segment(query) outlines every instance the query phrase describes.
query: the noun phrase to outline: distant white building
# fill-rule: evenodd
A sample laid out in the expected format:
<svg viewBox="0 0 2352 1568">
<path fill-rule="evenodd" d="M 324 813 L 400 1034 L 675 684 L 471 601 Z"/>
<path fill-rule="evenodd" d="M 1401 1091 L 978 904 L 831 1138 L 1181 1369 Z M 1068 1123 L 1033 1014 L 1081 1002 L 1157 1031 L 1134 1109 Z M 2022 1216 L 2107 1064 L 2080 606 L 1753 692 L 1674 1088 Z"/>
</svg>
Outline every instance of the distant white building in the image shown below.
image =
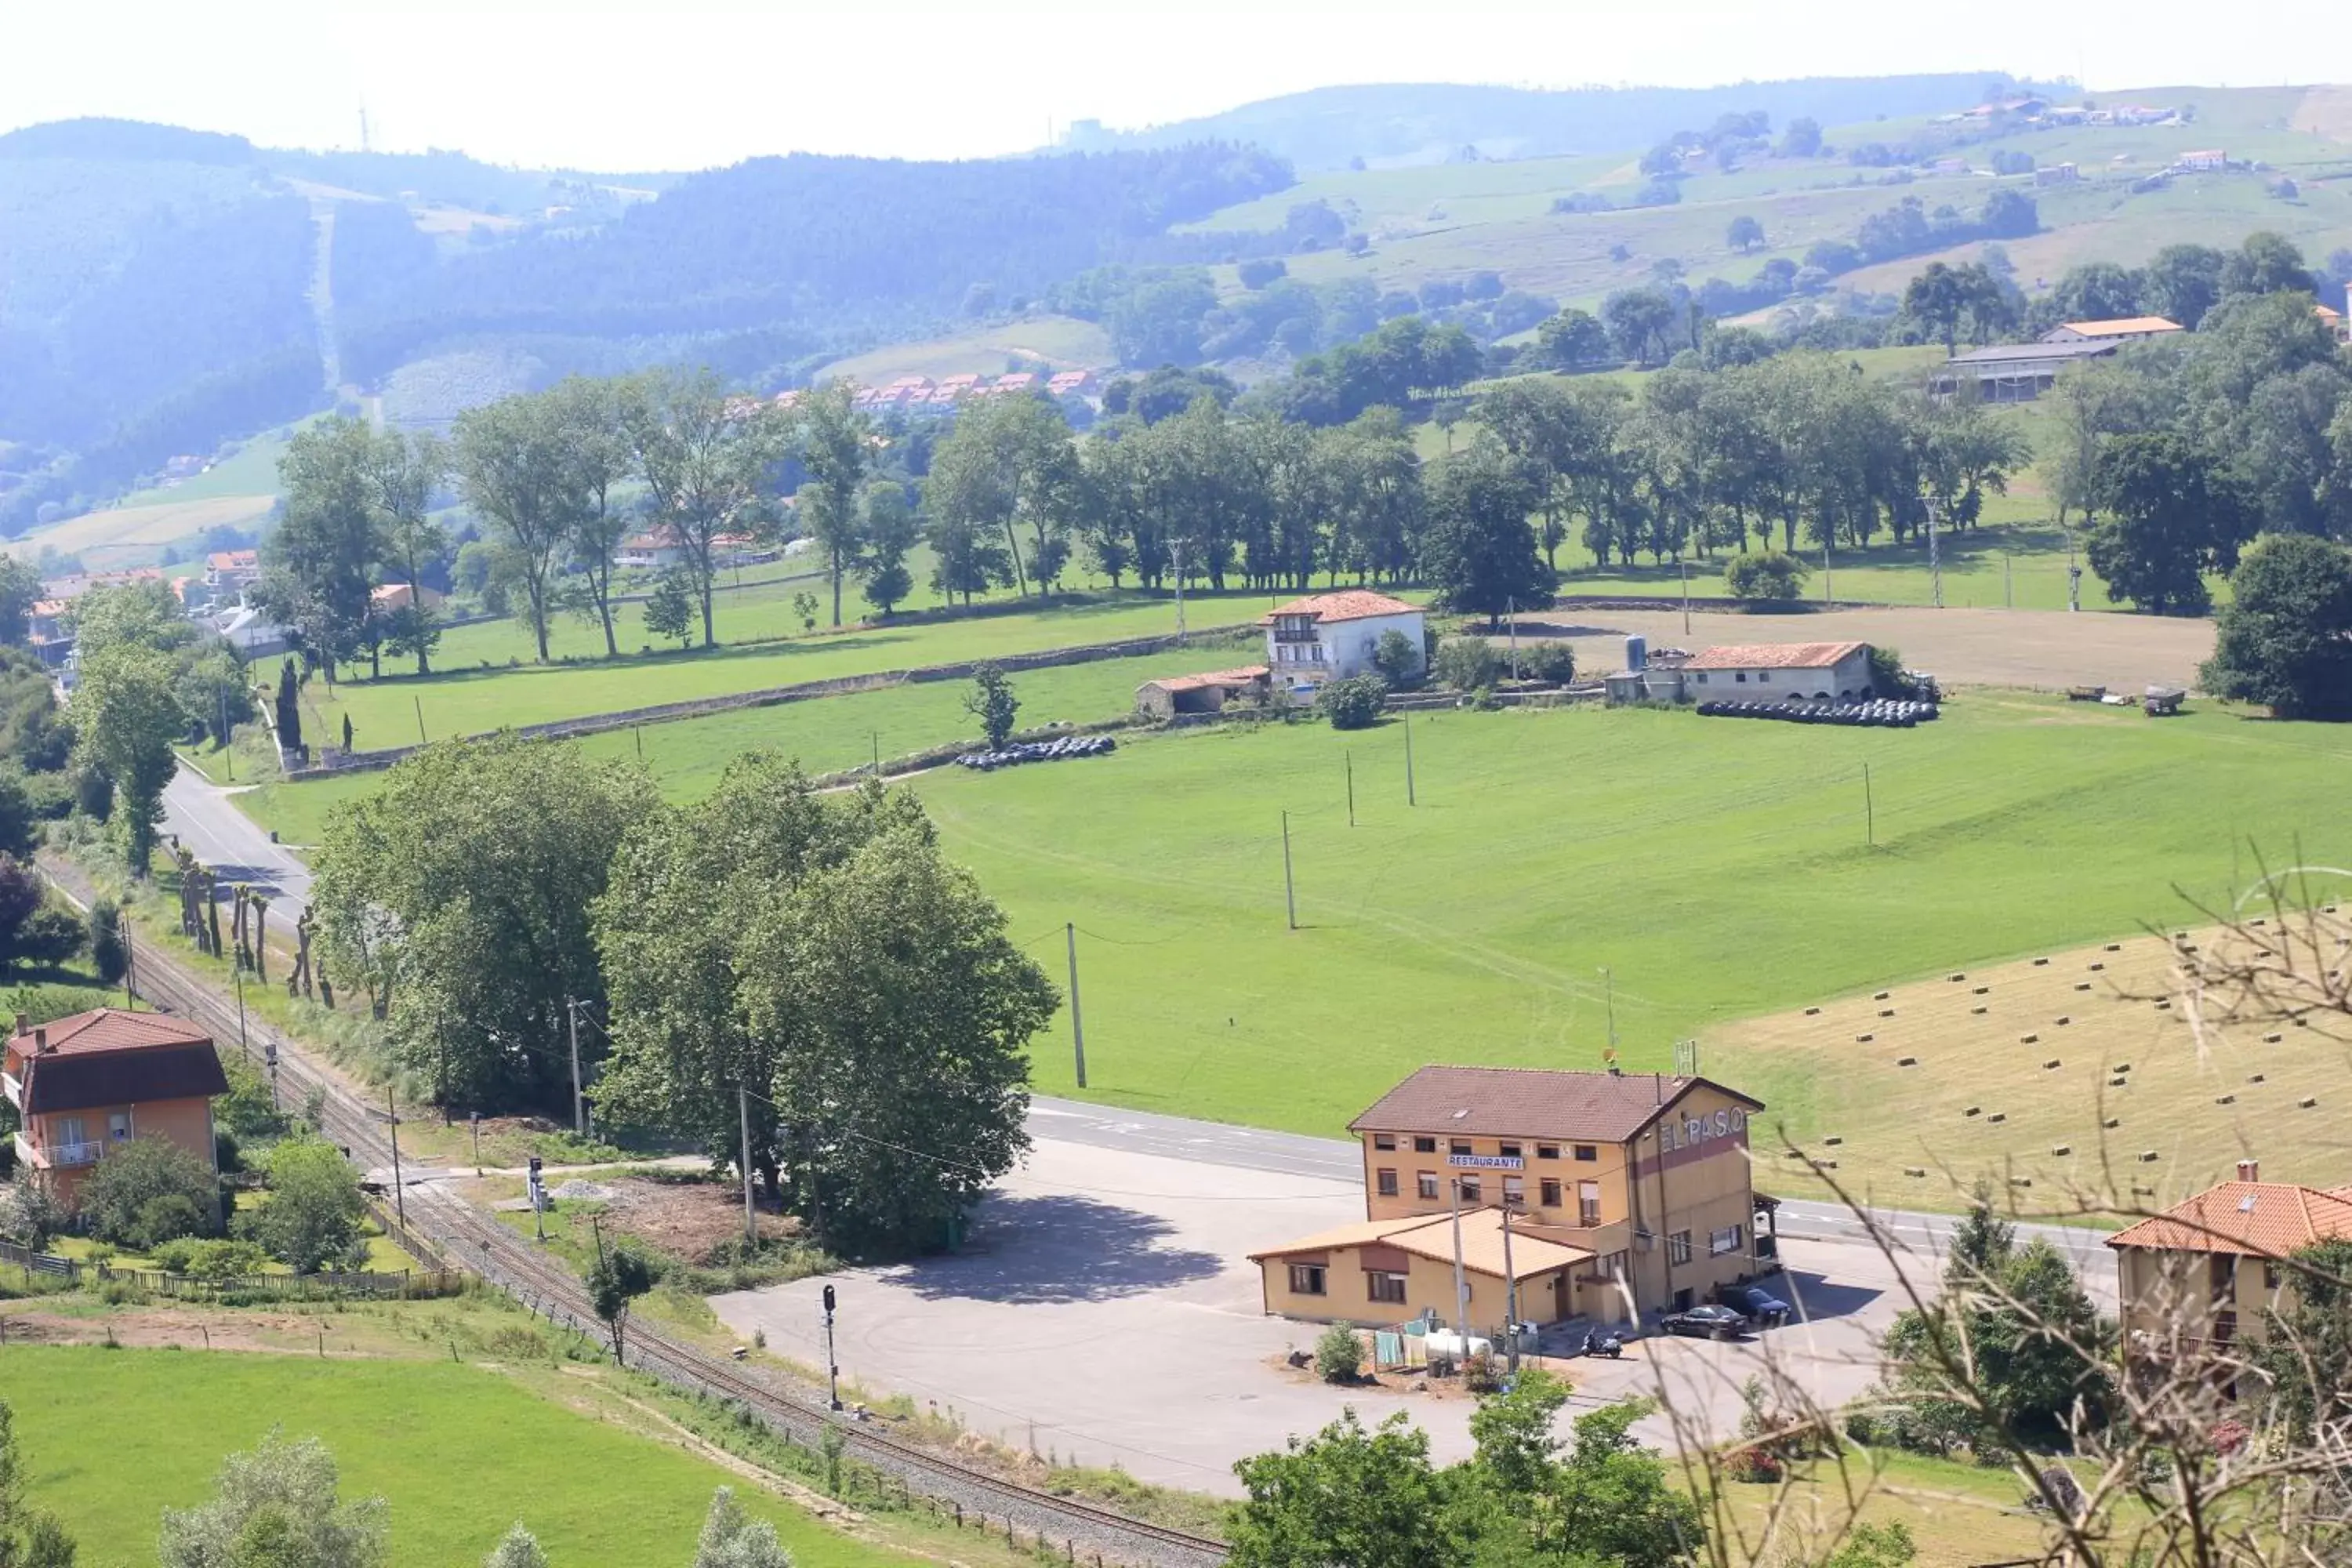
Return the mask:
<svg viewBox="0 0 2352 1568">
<path fill-rule="evenodd" d="M 1397 631 L 1412 646 L 1416 671 L 1426 666 L 1424 611 L 1405 602 L 1369 590 L 1348 590 L 1304 596 L 1275 608 L 1260 620 L 1266 628 L 1267 664 L 1276 682 L 1302 696 L 1328 680 L 1374 672 L 1373 654 L 1385 632 Z"/>
<path fill-rule="evenodd" d="M 1871 696 L 1870 644 L 1858 642 L 1734 645 L 1709 647 L 1683 663 L 1684 696 L 1688 700 L 1799 698 L 1818 700 L 1858 700 Z"/>
</svg>

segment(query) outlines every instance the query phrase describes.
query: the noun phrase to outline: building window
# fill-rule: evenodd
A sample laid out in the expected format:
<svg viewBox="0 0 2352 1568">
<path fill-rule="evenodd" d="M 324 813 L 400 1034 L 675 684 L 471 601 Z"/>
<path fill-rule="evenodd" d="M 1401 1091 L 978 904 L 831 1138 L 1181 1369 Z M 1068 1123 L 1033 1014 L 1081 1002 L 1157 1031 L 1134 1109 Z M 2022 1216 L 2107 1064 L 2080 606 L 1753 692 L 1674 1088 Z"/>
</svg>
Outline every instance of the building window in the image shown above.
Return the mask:
<svg viewBox="0 0 2352 1568">
<path fill-rule="evenodd" d="M 1696 677 L 1697 684 L 1705 684 L 1708 682 L 1708 677 L 1707 672 L 1702 670 L 1697 672 Z"/>
<path fill-rule="evenodd" d="M 1407 1278 L 1404 1274 L 1379 1271 L 1366 1271 L 1368 1299 L 1374 1302 L 1401 1305 L 1407 1302 Z"/>
<path fill-rule="evenodd" d="M 1573 1159 L 1579 1162 L 1591 1163 L 1597 1162 L 1597 1148 L 1592 1145 L 1578 1144 L 1573 1147 Z"/>
<path fill-rule="evenodd" d="M 1710 1256 L 1717 1256 L 1737 1250 L 1740 1247 L 1742 1228 L 1738 1223 L 1731 1226 L 1710 1231 Z"/>
<path fill-rule="evenodd" d="M 1413 1141 L 1414 1152 L 1422 1153 L 1433 1153 L 1436 1152 L 1436 1139 L 1431 1136 L 1416 1136 Z"/>
<path fill-rule="evenodd" d="M 1292 1264 L 1289 1268 L 1290 1291 L 1296 1295 L 1321 1297 L 1326 1294 L 1326 1268 L 1321 1265 Z"/>
<path fill-rule="evenodd" d="M 2215 1316 L 2212 1337 L 2216 1343 L 2227 1344 L 2235 1340 L 2237 1331 L 2237 1315 L 2234 1310 L 2223 1310 Z"/>
<path fill-rule="evenodd" d="M 1523 1158 L 1522 1146 L 1516 1142 L 1504 1142 L 1499 1145 L 1499 1154 L 1507 1158 Z"/>
<path fill-rule="evenodd" d="M 1502 1179 L 1503 1198 L 1507 1205 L 1517 1205 L 1524 1203 L 1524 1181 L 1520 1176 L 1506 1174 Z"/>
<path fill-rule="evenodd" d="M 1747 673 L 1744 671 L 1735 672 L 1735 679 L 1736 683 L 1746 683 L 1747 679 Z"/>
<path fill-rule="evenodd" d="M 1667 1251 L 1669 1264 L 1675 1266 L 1684 1265 L 1691 1262 L 1692 1251 L 1692 1242 L 1691 1234 L 1687 1229 L 1670 1233 L 1667 1238 Z"/>
<path fill-rule="evenodd" d="M 1539 1191 L 1541 1207 L 1555 1208 L 1561 1206 L 1562 1197 L 1561 1183 L 1557 1179 L 1547 1178 L 1541 1181 Z"/>
<path fill-rule="evenodd" d="M 1461 1201 L 1466 1204 L 1476 1204 L 1483 1201 L 1483 1190 L 1480 1178 L 1475 1174 L 1465 1174 L 1459 1178 L 1458 1184 Z"/>
<path fill-rule="evenodd" d="M 1441 1195 L 1438 1177 L 1434 1173 L 1423 1171 L 1417 1173 L 1417 1195 L 1423 1200 L 1436 1200 Z"/>
<path fill-rule="evenodd" d="M 1537 1149 L 1537 1158 L 1543 1160 L 1558 1160 L 1559 1156 L 1559 1147 L 1555 1144 L 1538 1144 Z"/>
<path fill-rule="evenodd" d="M 1462 1140 L 1452 1140 L 1449 1145 L 1449 1152 L 1455 1156 L 1467 1156 L 1473 1154 L 1473 1147 L 1469 1142 Z"/>
<path fill-rule="evenodd" d="M 1591 1226 L 1601 1224 L 1601 1198 L 1600 1184 L 1596 1182 L 1586 1181 L 1579 1183 L 1580 1220 L 1583 1226 Z"/>
<path fill-rule="evenodd" d="M 1392 1169 L 1381 1169 L 1376 1172 L 1376 1184 L 1378 1194 L 1384 1197 L 1394 1197 L 1399 1195 L 1398 1173 Z"/>
<path fill-rule="evenodd" d="M 1384 1151 L 1393 1151 L 1397 1148 L 1396 1136 L 1392 1133 L 1374 1133 L 1373 1143 L 1375 1149 Z"/>
<path fill-rule="evenodd" d="M 2280 1289 L 2283 1281 L 2282 1270 L 2276 1260 L 2266 1260 L 2264 1264 L 2264 1288 L 2266 1291 L 2274 1292 Z"/>
<path fill-rule="evenodd" d="M 1769 683 L 1770 679 L 1769 670 L 1764 670 L 1758 673 L 1759 683 Z"/>
</svg>

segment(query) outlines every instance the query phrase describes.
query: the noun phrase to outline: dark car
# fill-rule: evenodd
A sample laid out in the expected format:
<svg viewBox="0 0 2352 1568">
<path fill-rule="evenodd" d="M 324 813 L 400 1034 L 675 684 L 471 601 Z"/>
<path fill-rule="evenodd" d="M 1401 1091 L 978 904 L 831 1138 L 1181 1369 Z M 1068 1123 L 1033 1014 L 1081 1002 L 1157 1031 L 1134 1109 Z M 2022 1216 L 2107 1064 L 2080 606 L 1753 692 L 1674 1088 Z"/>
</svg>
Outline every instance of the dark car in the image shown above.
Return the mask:
<svg viewBox="0 0 2352 1568">
<path fill-rule="evenodd" d="M 1788 1320 L 1790 1310 L 1790 1304 L 1755 1285 L 1735 1284 L 1719 1287 L 1717 1293 L 1718 1302 L 1743 1314 L 1761 1327 L 1780 1326 Z"/>
<path fill-rule="evenodd" d="M 1748 1320 L 1744 1314 L 1729 1307 L 1709 1304 L 1666 1314 L 1660 1321 L 1661 1330 L 1669 1334 L 1728 1340 L 1739 1337 L 1748 1328 Z"/>
</svg>

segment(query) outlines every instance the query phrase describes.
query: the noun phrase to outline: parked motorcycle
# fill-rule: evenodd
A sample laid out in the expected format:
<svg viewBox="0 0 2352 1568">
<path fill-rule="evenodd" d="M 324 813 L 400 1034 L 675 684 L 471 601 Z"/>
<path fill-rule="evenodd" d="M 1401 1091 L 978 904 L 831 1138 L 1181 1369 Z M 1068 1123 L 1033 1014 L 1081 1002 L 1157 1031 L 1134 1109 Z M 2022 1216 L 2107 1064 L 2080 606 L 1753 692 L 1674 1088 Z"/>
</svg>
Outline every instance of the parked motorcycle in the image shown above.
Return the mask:
<svg viewBox="0 0 2352 1568">
<path fill-rule="evenodd" d="M 1586 1357 L 1599 1356 L 1618 1360 L 1622 1353 L 1622 1341 L 1613 1333 L 1603 1335 L 1596 1331 L 1589 1330 L 1584 1339 L 1582 1352 Z"/>
</svg>

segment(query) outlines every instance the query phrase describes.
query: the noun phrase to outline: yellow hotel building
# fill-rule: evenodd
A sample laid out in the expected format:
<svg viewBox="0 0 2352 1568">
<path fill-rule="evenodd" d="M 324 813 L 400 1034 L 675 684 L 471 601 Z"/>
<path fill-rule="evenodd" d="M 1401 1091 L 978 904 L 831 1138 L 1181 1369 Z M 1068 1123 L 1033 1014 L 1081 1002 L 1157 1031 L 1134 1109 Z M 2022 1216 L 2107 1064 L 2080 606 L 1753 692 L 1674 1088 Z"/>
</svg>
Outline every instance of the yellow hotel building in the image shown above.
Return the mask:
<svg viewBox="0 0 2352 1568">
<path fill-rule="evenodd" d="M 1613 1324 L 1709 1300 L 1716 1288 L 1778 1268 L 1769 1200 L 1753 1192 L 1747 1121 L 1762 1103 L 1703 1078 L 1434 1066 L 1417 1071 L 1349 1123 L 1362 1148 L 1366 1220 L 1250 1255 L 1261 1266 L 1265 1311 L 1310 1321 L 1401 1321 L 1427 1313 L 1454 1322 L 1457 1209 L 1466 1323 L 1494 1328 L 1507 1321 L 1507 1281 L 1517 1283 L 1517 1321 L 1542 1324 L 1579 1317 Z"/>
</svg>

